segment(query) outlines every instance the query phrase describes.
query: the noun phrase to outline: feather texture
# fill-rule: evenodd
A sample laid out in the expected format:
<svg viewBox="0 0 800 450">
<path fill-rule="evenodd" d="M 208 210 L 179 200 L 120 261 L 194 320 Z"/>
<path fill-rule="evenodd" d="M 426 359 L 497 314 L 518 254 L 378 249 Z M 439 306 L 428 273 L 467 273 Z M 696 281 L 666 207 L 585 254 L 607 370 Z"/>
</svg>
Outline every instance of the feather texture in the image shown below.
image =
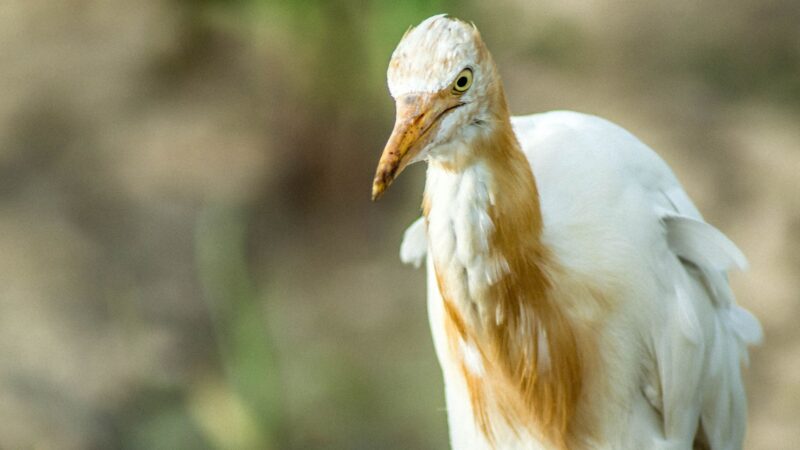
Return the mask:
<svg viewBox="0 0 800 450">
<path fill-rule="evenodd" d="M 601 326 L 612 328 L 619 321 L 641 321 L 628 332 L 613 331 L 624 336 L 609 337 L 600 332 L 593 337 L 603 342 L 618 340 L 619 347 L 636 355 L 605 363 L 618 365 L 630 361 L 636 368 L 632 374 L 620 371 L 614 375 L 616 384 L 638 386 L 639 398 L 611 389 L 600 397 L 610 401 L 621 398 L 630 405 L 619 411 L 609 405 L 578 406 L 601 410 L 596 415 L 616 414 L 618 425 L 607 424 L 604 428 L 620 432 L 604 446 L 602 436 L 585 438 L 591 448 L 691 448 L 695 440 L 707 442 L 713 449 L 741 449 L 746 417 L 746 404 L 740 366 L 747 358 L 747 346 L 761 342 L 761 330 L 756 318 L 735 304 L 724 270 L 747 267 L 743 254 L 726 236 L 705 222 L 668 167 L 646 146 L 624 130 L 600 118 L 572 112 L 556 112 L 512 118 L 515 132 L 532 168 L 539 188 L 543 221 L 543 239 L 565 269 L 571 270 L 579 281 L 564 281 L 566 290 L 592 286 L 597 290 L 620 293 L 615 302 L 620 305 L 616 316 Z M 449 345 L 442 349 L 444 338 L 434 339 L 445 372 L 454 448 L 480 448 L 480 433 L 470 426 L 469 414 L 453 410 L 473 408 L 454 398 L 461 395 L 449 366 Z M 407 231 L 403 243 L 404 253 L 423 258 L 428 248 L 425 228 L 419 220 Z M 434 337 L 444 333 L 436 312 L 441 297 L 438 284 L 429 286 L 429 306 Z M 533 445 L 512 437 L 496 448 L 537 448 Z M 636 428 L 641 432 L 623 431 L 627 425 L 649 415 L 651 421 Z M 652 412 L 639 412 L 635 418 L 629 410 L 635 405 L 648 405 Z M 594 314 L 589 307 L 582 314 L 589 318 Z M 616 372 L 613 368 L 602 373 L 608 377 Z"/>
</svg>

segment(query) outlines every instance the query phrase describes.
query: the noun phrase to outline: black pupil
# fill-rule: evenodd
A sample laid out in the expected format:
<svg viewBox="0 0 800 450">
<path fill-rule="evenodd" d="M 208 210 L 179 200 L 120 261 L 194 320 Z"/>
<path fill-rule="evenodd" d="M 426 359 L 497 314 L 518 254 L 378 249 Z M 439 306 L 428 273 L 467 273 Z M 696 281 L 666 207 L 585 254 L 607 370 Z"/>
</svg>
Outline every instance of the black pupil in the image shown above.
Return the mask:
<svg viewBox="0 0 800 450">
<path fill-rule="evenodd" d="M 457 86 L 463 88 L 467 83 L 468 82 L 467 77 L 463 76 L 457 80 Z"/>
</svg>

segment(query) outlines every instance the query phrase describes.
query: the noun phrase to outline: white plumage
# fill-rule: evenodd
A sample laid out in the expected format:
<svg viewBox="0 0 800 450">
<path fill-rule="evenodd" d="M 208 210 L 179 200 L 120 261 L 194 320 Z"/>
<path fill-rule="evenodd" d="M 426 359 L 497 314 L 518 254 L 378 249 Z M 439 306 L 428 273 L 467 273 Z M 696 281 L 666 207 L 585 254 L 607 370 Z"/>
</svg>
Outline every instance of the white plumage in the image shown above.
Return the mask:
<svg viewBox="0 0 800 450">
<path fill-rule="evenodd" d="M 623 129 L 599 117 L 564 111 L 510 118 L 514 136 L 506 153 L 493 151 L 508 119 L 498 76 L 474 29 L 463 23 L 437 15 L 410 32 L 397 49 L 390 70 L 390 86 L 398 104 L 398 124 L 401 116 L 400 99 L 412 92 L 442 92 L 464 66 L 474 71 L 474 92 L 454 93 L 467 108 L 446 106 L 434 123 L 418 133 L 423 142 L 411 157 L 429 161 L 426 186 L 426 215 L 407 229 L 401 248 L 401 259 L 419 266 L 427 255 L 429 314 L 436 350 L 443 369 L 452 448 L 458 449 L 487 448 L 522 448 L 688 449 L 694 446 L 727 449 L 741 448 L 746 422 L 746 401 L 740 366 L 747 361 L 747 346 L 762 339 L 758 320 L 736 304 L 725 271 L 746 266 L 745 256 L 730 240 L 704 220 L 667 165 L 651 149 Z M 581 385 L 562 426 L 538 412 L 526 416 L 525 408 L 535 410 L 540 402 L 569 403 L 568 397 L 549 400 L 534 396 L 510 408 L 506 405 L 527 394 L 526 387 L 561 373 L 572 373 L 561 365 L 573 340 L 577 349 L 578 377 L 563 386 Z M 525 209 L 528 201 L 541 213 L 541 225 L 531 224 L 531 243 L 543 253 L 519 263 L 509 230 L 526 229 L 527 215 L 514 216 L 513 211 Z M 527 293 L 519 272 L 530 269 L 542 274 L 541 293 Z M 419 42 L 435 42 L 436 47 L 425 63 L 405 60 L 407 54 L 429 48 Z M 527 193 L 514 190 L 516 178 L 532 172 L 535 186 Z M 522 150 L 532 170 L 518 168 L 522 158 L 508 163 L 495 161 Z M 376 183 L 388 184 L 405 165 L 402 153 L 390 177 L 376 175 Z M 448 44 L 459 50 L 446 52 L 449 67 L 437 71 L 437 57 Z M 415 63 L 430 65 L 424 79 L 414 76 Z M 539 308 L 540 303 L 556 311 L 564 323 L 549 323 L 553 313 Z M 462 33 L 470 36 L 473 47 L 465 43 Z M 558 338 L 567 326 L 569 339 Z M 495 300 L 499 292 L 511 299 Z"/>
<path fill-rule="evenodd" d="M 733 268 L 745 269 L 746 261 L 740 250 L 720 232 L 705 222 L 669 168 L 652 150 L 621 128 L 598 117 L 566 111 L 511 118 L 515 132 L 532 166 L 540 192 L 546 239 L 566 267 L 604 283 L 604 279 L 614 279 L 628 290 L 628 301 L 653 317 L 643 322 L 634 339 L 650 339 L 650 350 L 632 342 L 637 358 L 625 358 L 640 363 L 651 372 L 643 380 L 630 380 L 660 415 L 659 422 L 645 426 L 652 431 L 650 445 L 632 446 L 621 437 L 620 445 L 607 448 L 691 448 L 700 414 L 712 449 L 740 448 L 745 429 L 746 401 L 738 365 L 747 358 L 746 345 L 759 342 L 762 330 L 754 317 L 735 304 L 724 271 Z M 401 260 L 419 266 L 428 252 L 423 217 L 409 227 L 403 240 Z M 447 352 L 441 324 L 441 300 L 436 283 L 431 282 L 428 293 L 432 327 L 439 354 Z M 650 417 L 634 417 L 618 416 L 621 430 Z M 454 397 L 467 397 L 449 389 L 448 403 L 463 403 Z M 454 443 L 474 432 L 455 429 Z M 455 448 L 472 447 L 474 435 Z M 467 416 L 463 428 L 473 429 Z"/>
</svg>

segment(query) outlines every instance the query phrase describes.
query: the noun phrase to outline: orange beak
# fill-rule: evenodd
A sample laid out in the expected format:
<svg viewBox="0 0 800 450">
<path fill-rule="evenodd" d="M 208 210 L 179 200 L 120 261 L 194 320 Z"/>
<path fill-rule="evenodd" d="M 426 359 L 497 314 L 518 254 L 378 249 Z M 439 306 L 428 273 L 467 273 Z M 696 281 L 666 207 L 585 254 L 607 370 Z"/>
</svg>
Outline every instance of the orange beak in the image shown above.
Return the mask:
<svg viewBox="0 0 800 450">
<path fill-rule="evenodd" d="M 458 97 L 453 96 L 448 90 L 436 93 L 425 93 L 411 94 L 398 98 L 396 102 L 396 121 L 391 135 L 384 149 L 377 167 L 372 189 L 372 201 L 378 200 L 392 182 L 429 142 L 429 136 L 441 117 L 446 113 L 462 105 Z"/>
</svg>

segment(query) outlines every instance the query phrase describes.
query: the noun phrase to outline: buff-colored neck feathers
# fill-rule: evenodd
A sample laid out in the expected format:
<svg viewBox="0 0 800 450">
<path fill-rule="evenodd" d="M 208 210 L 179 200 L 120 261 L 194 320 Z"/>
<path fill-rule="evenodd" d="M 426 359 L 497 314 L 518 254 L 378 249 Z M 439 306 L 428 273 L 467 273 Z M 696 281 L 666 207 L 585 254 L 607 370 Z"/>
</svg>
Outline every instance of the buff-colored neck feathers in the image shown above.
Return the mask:
<svg viewBox="0 0 800 450">
<path fill-rule="evenodd" d="M 530 432 L 560 449 L 567 445 L 570 422 L 575 409 L 581 386 L 581 364 L 572 327 L 551 295 L 550 274 L 555 269 L 548 251 L 541 242 L 542 222 L 535 179 L 512 131 L 505 101 L 492 106 L 501 118 L 486 135 L 460 144 L 468 147 L 456 152 L 473 156 L 459 159 L 460 163 L 432 158 L 429 167 L 424 206 L 437 280 L 444 300 L 445 327 L 454 361 L 461 369 L 468 388 L 476 423 L 491 443 L 498 426 L 506 426 L 517 432 Z"/>
</svg>

